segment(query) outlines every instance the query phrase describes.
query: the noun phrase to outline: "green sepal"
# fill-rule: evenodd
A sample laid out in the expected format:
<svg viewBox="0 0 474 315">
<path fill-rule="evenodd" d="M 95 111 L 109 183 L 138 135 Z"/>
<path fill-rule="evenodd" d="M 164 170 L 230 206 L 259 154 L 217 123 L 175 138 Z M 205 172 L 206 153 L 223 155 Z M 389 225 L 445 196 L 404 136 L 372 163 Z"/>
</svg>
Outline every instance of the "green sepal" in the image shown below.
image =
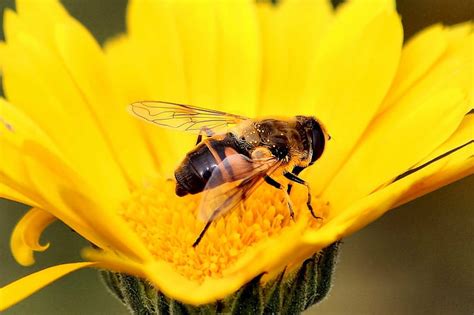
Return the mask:
<svg viewBox="0 0 474 315">
<path fill-rule="evenodd" d="M 285 270 L 279 274 L 276 278 L 272 280 L 267 283 L 264 289 L 265 294 L 263 295 L 267 297 L 264 310 L 264 314 L 278 314 L 281 310 L 283 301 L 282 300 L 282 289 L 283 281 L 285 274 Z"/>
<path fill-rule="evenodd" d="M 285 315 L 298 314 L 302 312 L 305 308 L 305 298 L 307 286 L 306 282 L 307 280 L 307 273 L 308 265 L 312 264 L 315 259 L 309 259 L 304 261 L 302 265 L 297 272 L 290 276 L 288 280 L 284 282 L 283 289 L 284 294 L 283 297 L 283 301 L 280 313 Z"/>
<path fill-rule="evenodd" d="M 202 315 L 229 314 L 249 314 L 253 315 L 268 314 L 298 314 L 319 302 L 326 296 L 329 291 L 339 246 L 338 241 L 322 250 L 303 262 L 300 268 L 290 273 L 284 270 L 273 279 L 262 285 L 261 280 L 262 274 L 256 277 L 243 286 L 236 292 L 221 300 L 208 304 L 199 306 L 187 305 L 169 298 L 155 288 L 148 281 L 136 277 L 104 270 L 100 272 L 101 276 L 109 290 L 134 314 L 146 315 L 151 314 L 179 314 Z"/>
<path fill-rule="evenodd" d="M 309 301 L 310 303 L 306 308 L 310 306 L 318 303 L 324 299 L 327 295 L 331 287 L 333 274 L 337 260 L 337 256 L 339 249 L 340 241 L 338 241 L 325 248 L 319 253 L 318 260 L 316 266 L 317 273 L 317 278 L 314 282 L 316 286 L 314 297 Z"/>
<path fill-rule="evenodd" d="M 230 310 L 230 314 L 234 315 L 245 314 L 262 314 L 263 312 L 264 306 L 262 288 L 260 284 L 260 280 L 263 274 L 261 274 L 245 285 L 235 294 L 236 298 L 232 302 L 232 306 Z"/>
</svg>

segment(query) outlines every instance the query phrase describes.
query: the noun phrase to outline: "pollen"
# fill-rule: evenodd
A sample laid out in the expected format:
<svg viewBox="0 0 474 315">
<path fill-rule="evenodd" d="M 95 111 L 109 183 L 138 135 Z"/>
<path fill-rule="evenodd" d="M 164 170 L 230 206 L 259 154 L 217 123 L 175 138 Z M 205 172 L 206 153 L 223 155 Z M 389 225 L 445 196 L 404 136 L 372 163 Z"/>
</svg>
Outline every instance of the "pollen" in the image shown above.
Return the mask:
<svg viewBox="0 0 474 315">
<path fill-rule="evenodd" d="M 222 276 L 222 272 L 228 268 L 247 250 L 265 239 L 273 237 L 295 224 L 296 220 L 305 219 L 309 227 L 316 229 L 323 223 L 325 219 L 313 219 L 306 206 L 306 190 L 297 188 L 293 190 L 291 195 L 295 213 L 295 222 L 291 219 L 285 196 L 282 191 L 268 185 L 263 184 L 245 201 L 213 222 L 197 247 L 192 246 L 205 224 L 198 217 L 198 210 L 201 199 L 201 194 L 191 196 L 177 197 L 174 191 L 175 181 L 158 179 L 135 191 L 130 200 L 126 202 L 120 210 L 120 214 L 134 231 L 138 234 L 154 257 L 158 260 L 163 260 L 172 264 L 177 272 L 191 280 L 201 281 L 208 277 L 218 278 Z M 327 211 L 325 203 L 313 198 L 312 202 L 318 216 L 324 218 Z"/>
</svg>

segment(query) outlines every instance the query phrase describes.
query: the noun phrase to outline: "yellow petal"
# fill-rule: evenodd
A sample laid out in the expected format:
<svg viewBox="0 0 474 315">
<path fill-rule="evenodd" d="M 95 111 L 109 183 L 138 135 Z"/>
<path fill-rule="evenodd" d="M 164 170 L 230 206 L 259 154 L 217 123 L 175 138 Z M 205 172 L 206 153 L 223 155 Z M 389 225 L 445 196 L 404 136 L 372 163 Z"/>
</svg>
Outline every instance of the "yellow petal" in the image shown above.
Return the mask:
<svg viewBox="0 0 474 315">
<path fill-rule="evenodd" d="M 323 156 L 315 165 L 308 169 L 308 177 L 312 178 L 312 188 L 316 193 L 320 192 L 344 161 L 377 111 L 381 101 L 390 85 L 398 64 L 402 41 L 402 27 L 399 18 L 395 12 L 387 6 L 378 5 L 370 6 L 360 5 L 351 3 L 344 6 L 323 38 L 311 69 L 310 76 L 301 100 L 307 107 L 314 109 L 314 115 L 322 121 L 333 139 L 327 145 Z"/>
<path fill-rule="evenodd" d="M 427 181 L 432 175 L 436 175 L 449 164 L 449 160 L 457 160 L 461 157 L 465 157 L 467 152 L 471 152 L 471 157 L 470 161 L 464 159 L 464 164 L 468 166 L 472 169 L 472 145 L 455 152 L 446 160 L 442 158 L 411 174 L 393 183 L 361 200 L 356 202 L 347 210 L 339 216 L 334 219 L 334 226 L 338 225 L 342 226 L 343 233 L 338 233 L 337 237 L 340 238 L 360 229 L 369 223 L 380 217 L 383 213 L 399 204 L 400 200 L 402 200 L 408 195 L 417 190 L 417 186 L 421 183 Z M 363 205 L 364 210 L 360 210 Z M 312 240 L 316 241 L 315 236 Z"/>
<path fill-rule="evenodd" d="M 26 204 L 37 206 L 42 203 L 41 197 L 34 190 L 29 179 L 27 170 L 22 159 L 22 151 L 10 145 L 2 143 L 0 147 L 0 153 L 2 157 L 2 164 L 0 167 L 0 181 L 2 186 L 5 186 L 6 190 L 2 189 L 1 194 L 2 197 L 18 201 L 29 201 Z"/>
<path fill-rule="evenodd" d="M 149 90 L 147 83 L 148 70 L 142 62 L 138 62 L 134 42 L 127 36 L 123 35 L 112 39 L 108 41 L 105 46 L 105 55 L 108 68 L 112 82 L 124 104 L 129 104 L 147 98 L 152 94 Z M 149 155 L 153 159 L 155 168 L 163 175 L 176 167 L 175 162 L 179 160 L 183 155 L 178 154 L 165 134 L 166 130 L 161 128 L 157 128 L 149 124 L 145 124 L 141 121 L 133 119 L 135 124 L 140 131 L 141 135 L 147 146 Z M 172 148 L 169 150 L 163 150 L 163 148 Z"/>
<path fill-rule="evenodd" d="M 214 108 L 218 105 L 218 84 L 217 79 L 218 63 L 216 62 L 218 57 L 218 40 L 217 17 L 217 10 L 214 2 L 210 1 L 200 1 L 186 0 L 176 2 L 176 19 L 184 58 L 184 65 L 188 94 L 189 103 L 205 107 Z"/>
<path fill-rule="evenodd" d="M 325 200 L 329 200 L 333 209 L 342 209 L 356 200 L 363 197 L 394 178 L 419 162 L 450 136 L 456 129 L 470 106 L 467 102 L 465 94 L 458 89 L 449 88 L 429 95 L 423 95 L 424 91 L 419 91 L 423 96 L 418 98 L 416 102 L 411 102 L 410 98 L 389 109 L 373 123 L 348 161 L 332 181 L 323 194 Z M 339 212 L 335 210 L 333 215 Z"/>
<path fill-rule="evenodd" d="M 110 187 L 102 193 L 115 198 L 116 203 L 120 202 L 119 197 L 126 196 L 128 192 L 124 179 L 102 135 L 85 104 L 81 92 L 71 79 L 66 69 L 61 65 L 59 55 L 26 31 L 21 22 L 12 12 L 6 15 L 10 19 L 5 23 L 10 24 L 17 30 L 7 44 L 7 59 L 5 63 L 3 81 L 6 95 L 10 101 L 34 119 L 40 128 L 51 137 L 65 157 L 82 175 L 90 180 L 91 184 L 100 187 Z M 26 85 L 29 93 L 23 92 Z"/>
<path fill-rule="evenodd" d="M 3 98 L 0 96 L 0 139 L 4 142 L 8 142 L 16 146 L 20 146 L 27 140 L 33 140 L 43 145 L 56 154 L 62 156 L 52 139 L 40 128 L 37 125 L 34 121 L 18 108 L 14 106 Z"/>
<path fill-rule="evenodd" d="M 137 68 L 139 81 L 143 85 L 140 95 L 132 101 L 145 100 L 159 100 L 186 104 L 190 104 L 182 47 L 177 25 L 177 16 L 179 12 L 175 2 L 146 0 L 131 0 L 127 9 L 127 27 L 133 55 L 131 67 Z M 160 166 L 167 172 L 166 176 L 172 176 L 172 170 L 176 167 L 178 162 L 195 142 L 195 138 L 180 132 L 164 131 L 152 126 L 145 126 L 144 128 L 153 147 L 158 151 L 164 151 L 163 147 L 167 148 L 166 152 L 158 153 Z"/>
<path fill-rule="evenodd" d="M 263 70 L 259 114 L 263 116 L 274 115 L 282 115 L 289 116 L 294 115 L 309 114 L 313 115 L 313 108 L 297 102 L 303 90 L 308 74 L 309 67 L 317 51 L 319 44 L 333 17 L 331 2 L 322 0 L 316 1 L 290 0 L 284 1 L 275 6 L 268 2 L 259 4 L 258 9 L 261 33 Z"/>
<path fill-rule="evenodd" d="M 467 21 L 456 25 L 452 25 L 446 28 L 447 32 L 448 45 L 446 55 L 448 55 L 454 52 L 463 45 L 465 41 L 474 31 L 474 21 Z"/>
<path fill-rule="evenodd" d="M 400 205 L 439 188 L 464 177 L 473 174 L 474 170 L 474 114 L 470 114 L 465 117 L 459 127 L 452 136 L 427 157 L 412 169 L 410 172 L 419 168 L 424 167 L 428 164 L 442 157 L 446 164 L 442 169 L 424 180 L 419 182 L 412 190 L 399 201 L 397 205 Z"/>
<path fill-rule="evenodd" d="M 65 20 L 70 17 L 67 12 L 58 0 L 44 0 L 40 1 L 32 0 L 16 0 L 16 9 L 19 15 L 20 15 L 25 27 L 31 32 L 34 37 L 49 46 L 53 46 L 54 35 L 52 31 L 56 22 Z M 4 23 L 5 31 L 5 36 L 8 42 L 11 38 L 11 35 L 14 35 L 15 30 L 10 28 L 8 23 Z M 47 17 L 53 17 L 52 19 Z"/>
<path fill-rule="evenodd" d="M 88 191 L 89 187 L 76 172 L 72 170 L 54 150 L 54 146 L 49 149 L 47 140 L 42 141 L 40 130 L 30 121 L 14 108 L 4 101 L 0 100 L 0 104 L 5 118 L 1 123 L 3 140 L 2 145 L 2 163 L 0 167 L 0 178 L 4 184 L 33 200 L 35 204 L 47 210 L 92 242 L 102 247 L 107 248 L 116 241 L 115 248 L 119 249 L 133 257 L 146 257 L 147 253 L 140 245 L 140 241 L 133 241 L 135 236 L 125 226 L 120 236 L 114 232 L 125 224 L 116 217 L 115 208 L 108 212 L 114 200 L 109 200 L 100 194 L 93 191 Z M 77 195 L 92 196 L 101 196 L 98 200 L 100 206 L 90 206 L 95 203 L 90 200 L 87 204 L 85 198 L 78 200 Z M 37 141 L 25 138 L 32 135 L 37 130 Z M 106 225 L 105 229 L 96 228 L 102 223 Z M 92 209 L 96 209 L 92 218 L 90 214 Z M 72 195 L 67 192 L 76 191 Z M 130 244 L 134 244 L 131 250 Z"/>
<path fill-rule="evenodd" d="M 255 117 L 257 108 L 260 79 L 261 77 L 261 52 L 258 34 L 258 27 L 256 7 L 253 1 L 247 0 L 240 0 L 238 1 L 216 2 L 218 35 L 218 57 L 216 62 L 219 66 L 217 75 L 218 89 L 219 93 L 218 98 L 218 103 L 222 109 L 228 112 L 246 115 L 249 117 Z"/>
<path fill-rule="evenodd" d="M 11 236 L 10 245 L 13 256 L 18 263 L 24 266 L 28 266 L 34 263 L 33 251 L 44 251 L 49 247 L 49 243 L 44 245 L 39 245 L 39 239 L 44 229 L 50 224 L 56 220 L 54 216 L 47 212 L 38 208 L 33 208 L 27 212 L 17 224 Z"/>
<path fill-rule="evenodd" d="M 7 167 L 0 169 L 0 181 L 12 190 L 17 191 L 32 200 L 32 204 L 48 210 L 48 211 L 89 240 L 95 244 L 102 246 L 108 247 L 108 245 L 84 219 L 69 205 L 63 200 L 59 193 L 63 188 L 71 184 L 70 179 L 65 172 L 53 177 L 49 174 L 45 175 L 44 169 L 54 165 L 47 166 L 39 164 L 26 155 L 35 153 L 31 149 L 16 148 L 7 143 L 2 145 L 2 161 Z M 55 164 L 54 168 L 59 172 L 65 169 L 59 164 Z"/>
<path fill-rule="evenodd" d="M 38 206 L 37 203 L 23 193 L 16 190 L 0 182 L 0 198 L 3 198 L 17 202 L 22 203 L 26 205 L 33 206 Z M 2 152 L 0 149 L 0 154 L 2 154 Z"/>
<path fill-rule="evenodd" d="M 2 159 L 0 166 L 0 170 L 2 174 L 2 178 L 7 177 L 15 180 L 16 184 L 10 185 L 6 179 L 2 180 L 0 187 L 0 196 L 33 206 L 37 206 L 41 203 L 41 199 L 33 188 L 26 168 L 23 161 L 23 156 L 22 147 L 26 141 L 35 141 L 41 144 L 56 155 L 61 155 L 53 142 L 35 123 L 17 108 L 0 97 L 0 155 Z"/>
<path fill-rule="evenodd" d="M 122 272 L 144 278 L 146 277 L 143 266 L 145 264 L 138 263 L 125 257 L 117 255 L 117 252 L 100 249 L 101 250 L 90 248 L 85 248 L 81 251 L 81 255 L 87 260 L 96 262 L 98 267 L 105 268 L 118 272 Z"/>
<path fill-rule="evenodd" d="M 56 44 L 66 68 L 76 86 L 80 87 L 85 105 L 92 115 L 112 152 L 112 156 L 116 159 L 125 177 L 134 185 L 140 185 L 145 177 L 155 175 L 154 163 L 135 121 L 125 110 L 126 105 L 113 91 L 108 74 L 104 56 L 99 46 L 88 31 L 80 24 L 70 19 L 70 22 L 56 27 Z"/>
<path fill-rule="evenodd" d="M 440 188 L 463 178 L 474 174 L 474 145 L 472 139 L 466 146 L 459 149 L 459 153 L 450 157 L 445 166 L 436 173 L 422 181 L 418 182 L 413 188 L 413 189 L 402 196 L 395 206 L 401 205 Z"/>
<path fill-rule="evenodd" d="M 112 84 L 120 95 L 120 97 L 125 99 L 127 104 L 130 104 L 143 97 L 143 94 L 150 94 L 151 92 L 146 91 L 144 80 L 144 75 L 145 69 L 141 69 L 142 63 L 135 63 L 135 66 L 132 66 L 134 63 L 133 59 L 135 50 L 129 36 L 125 34 L 123 34 L 107 39 L 104 45 L 104 51 L 108 69 L 112 82 Z M 133 81 L 129 79 L 133 77 Z"/>
<path fill-rule="evenodd" d="M 74 271 L 87 267 L 93 267 L 97 263 L 91 262 L 81 262 L 79 263 L 72 263 L 54 266 L 40 271 L 27 276 L 1 288 L 0 289 L 0 312 L 21 301 L 42 288 L 60 278 Z"/>
<path fill-rule="evenodd" d="M 331 199 L 341 207 L 345 204 L 370 192 L 407 170 L 424 158 L 451 135 L 460 123 L 464 115 L 472 109 L 472 93 L 473 87 L 472 64 L 473 60 L 472 49 L 474 42 L 474 35 L 464 33 L 463 37 L 459 36 L 454 46 L 448 40 L 448 48 L 440 59 L 416 84 L 409 88 L 400 100 L 380 115 L 367 131 L 356 151 L 351 158 L 329 186 L 326 197 Z M 347 193 L 344 198 L 335 199 L 336 191 Z M 364 178 L 359 185 L 352 185 L 353 178 Z M 401 126 L 410 121 L 412 122 L 400 129 L 395 128 L 396 125 Z M 366 155 L 371 150 L 372 158 Z M 403 154 L 398 153 L 398 148 L 402 149 Z M 369 165 L 362 169 L 359 165 Z M 378 136 L 380 140 L 374 141 Z M 392 154 L 391 158 L 386 154 Z M 367 139 L 371 139 L 368 144 Z"/>
<path fill-rule="evenodd" d="M 446 33 L 441 25 L 437 24 L 424 30 L 408 41 L 403 50 L 401 55 L 400 62 L 397 73 L 393 81 L 392 86 L 384 102 L 379 110 L 382 111 L 391 105 L 406 92 L 406 90 L 425 74 L 442 55 L 445 51 L 447 47 Z"/>
<path fill-rule="evenodd" d="M 448 47 L 442 57 L 419 82 L 405 93 L 404 98 L 410 97 L 417 98 L 420 92 L 427 94 L 434 93 L 439 90 L 447 87 L 460 88 L 467 94 L 472 93 L 473 87 L 473 72 L 472 74 L 474 56 L 472 52 L 472 48 L 474 44 L 474 33 L 465 34 L 456 40 L 451 40 L 450 32 L 448 32 Z"/>
<path fill-rule="evenodd" d="M 136 57 L 135 62 L 144 64 L 147 71 L 146 84 L 151 95 L 144 95 L 141 97 L 165 101 L 170 101 L 180 103 L 188 103 L 188 98 L 183 61 L 183 56 L 175 18 L 175 7 L 173 2 L 167 1 L 139 0 L 133 0 L 129 2 L 127 10 L 127 30 L 130 38 L 133 38 L 136 52 Z"/>
<path fill-rule="evenodd" d="M 398 99 L 402 97 L 404 93 L 408 93 L 410 88 L 417 88 L 416 84 L 423 84 L 432 91 L 438 90 L 440 84 L 446 84 L 442 78 L 450 77 L 450 83 L 469 88 L 469 84 L 472 84 L 472 73 L 470 70 L 472 66 L 472 48 L 474 41 L 472 34 L 472 24 L 468 22 L 457 26 L 442 28 L 441 26 L 435 25 L 424 31 L 412 39 L 403 50 L 399 70 L 389 93 L 382 106 L 381 111 L 395 104 Z"/>
<path fill-rule="evenodd" d="M 49 152 L 37 144 L 29 143 L 23 151 L 28 155 L 25 161 L 29 169 L 35 171 L 35 176 L 32 180 L 35 190 L 50 198 L 54 198 L 61 208 L 68 208 L 88 225 L 79 227 L 68 224 L 90 241 L 102 248 L 113 248 L 120 251 L 124 254 L 139 261 L 146 261 L 150 259 L 150 254 L 143 244 L 118 215 L 117 208 L 110 205 L 107 199 L 101 198 L 91 199 L 102 192 L 95 190 L 84 182 L 73 170 L 69 168 Z M 47 166 L 38 161 L 48 161 Z M 91 235 L 89 227 L 93 228 L 93 234 Z"/>
<path fill-rule="evenodd" d="M 69 205 L 65 204 L 58 192 L 68 187 L 76 187 L 87 190 L 87 185 L 80 186 L 81 179 L 64 160 L 63 156 L 58 150 L 53 142 L 36 124 L 17 108 L 0 98 L 0 138 L 1 142 L 0 151 L 2 159 L 0 166 L 0 177 L 2 184 L 8 187 L 10 191 L 16 192 L 16 196 L 24 196 L 29 200 L 28 204 L 47 210 L 76 230 L 81 231 L 83 235 L 93 242 L 102 243 L 96 236 L 91 228 Z M 54 176 L 45 173 L 44 169 L 48 169 Z M 34 149 L 40 147 L 41 151 Z M 90 194 L 94 196 L 99 194 Z"/>
<path fill-rule="evenodd" d="M 474 114 L 465 115 L 461 123 L 454 133 L 450 137 L 428 156 L 424 159 L 414 166 L 415 168 L 427 163 L 437 157 L 446 154 L 446 152 L 450 151 L 467 143 L 474 140 Z M 450 160 L 446 156 L 445 160 Z"/>
</svg>

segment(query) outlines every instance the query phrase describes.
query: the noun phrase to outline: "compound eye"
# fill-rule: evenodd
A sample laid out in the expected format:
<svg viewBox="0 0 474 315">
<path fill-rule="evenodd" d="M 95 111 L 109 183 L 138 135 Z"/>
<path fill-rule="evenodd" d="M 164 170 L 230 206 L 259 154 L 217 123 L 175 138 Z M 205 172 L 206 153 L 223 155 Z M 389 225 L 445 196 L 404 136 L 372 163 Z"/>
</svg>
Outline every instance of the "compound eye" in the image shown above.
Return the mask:
<svg viewBox="0 0 474 315">
<path fill-rule="evenodd" d="M 325 146 L 325 141 L 326 141 L 324 133 L 319 123 L 316 123 L 313 128 L 312 131 L 312 144 L 313 154 L 312 159 L 310 164 L 314 163 L 314 162 L 320 158 L 324 150 Z"/>
</svg>

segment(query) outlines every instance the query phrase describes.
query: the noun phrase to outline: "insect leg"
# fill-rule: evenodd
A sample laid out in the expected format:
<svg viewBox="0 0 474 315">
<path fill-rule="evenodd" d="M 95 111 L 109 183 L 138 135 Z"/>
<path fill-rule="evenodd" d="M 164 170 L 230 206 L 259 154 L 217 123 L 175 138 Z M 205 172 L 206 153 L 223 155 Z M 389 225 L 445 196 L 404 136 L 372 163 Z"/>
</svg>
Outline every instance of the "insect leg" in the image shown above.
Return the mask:
<svg viewBox="0 0 474 315">
<path fill-rule="evenodd" d="M 305 169 L 303 168 L 305 167 L 295 166 L 292 171 L 293 174 L 298 175 L 299 175 L 299 173 Z M 289 194 L 291 193 L 292 185 L 291 183 L 288 184 L 287 193 Z"/>
<path fill-rule="evenodd" d="M 289 180 L 306 186 L 308 194 L 307 201 L 307 206 L 311 213 L 313 217 L 317 219 L 321 219 L 321 217 L 316 216 L 313 210 L 313 208 L 311 202 L 311 191 L 308 183 L 294 174 L 289 172 L 285 172 L 284 175 Z"/>
<path fill-rule="evenodd" d="M 202 136 L 204 132 L 208 138 L 214 135 L 214 132 L 210 129 L 206 127 L 202 127 L 198 135 L 196 145 L 200 143 L 202 140 Z"/>
<path fill-rule="evenodd" d="M 192 246 L 195 247 L 199 244 L 202 238 L 212 222 L 212 220 L 209 220 L 206 224 L 205 226 L 195 241 Z"/>
<path fill-rule="evenodd" d="M 291 218 L 294 220 L 294 213 L 292 203 L 290 198 L 287 192 L 282 185 L 270 177 L 271 176 L 266 175 L 264 178 L 265 182 L 272 186 L 276 188 L 284 191 L 286 197 Z"/>
<path fill-rule="evenodd" d="M 205 226 L 195 241 L 192 246 L 195 247 L 199 244 L 202 238 L 211 224 L 214 220 L 215 218 L 219 216 L 222 211 L 226 209 L 226 207 L 239 192 L 242 192 L 242 197 L 244 200 L 247 193 L 246 188 L 253 181 L 255 181 L 255 178 L 250 177 L 250 178 L 245 179 L 237 186 L 238 190 L 237 190 L 224 201 L 221 206 L 219 206 L 208 220 Z"/>
</svg>

